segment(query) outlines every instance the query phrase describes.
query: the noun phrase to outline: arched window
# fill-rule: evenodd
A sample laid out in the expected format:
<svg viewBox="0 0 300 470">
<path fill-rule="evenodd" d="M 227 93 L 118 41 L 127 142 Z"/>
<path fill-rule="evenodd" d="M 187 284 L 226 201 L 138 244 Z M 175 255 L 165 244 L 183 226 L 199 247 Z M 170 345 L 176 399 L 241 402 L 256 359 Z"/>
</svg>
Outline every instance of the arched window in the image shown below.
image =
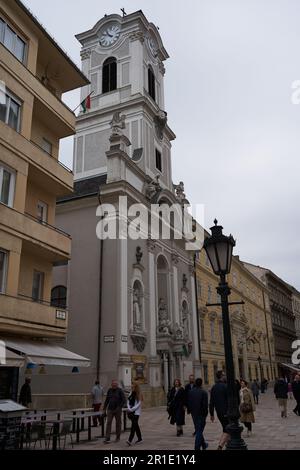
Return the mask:
<svg viewBox="0 0 300 470">
<path fill-rule="evenodd" d="M 67 291 L 66 287 L 62 286 L 55 286 L 51 291 L 51 304 L 52 306 L 65 309 L 67 304 L 66 299 L 67 301 Z"/>
<path fill-rule="evenodd" d="M 148 92 L 152 99 L 155 101 L 155 76 L 153 70 L 151 66 L 149 66 L 148 69 Z"/>
<path fill-rule="evenodd" d="M 109 57 L 111 58 L 106 59 L 104 63 L 103 62 L 102 77 L 102 93 L 106 93 L 114 90 L 117 89 L 117 62 L 115 58 L 113 57 Z"/>
</svg>

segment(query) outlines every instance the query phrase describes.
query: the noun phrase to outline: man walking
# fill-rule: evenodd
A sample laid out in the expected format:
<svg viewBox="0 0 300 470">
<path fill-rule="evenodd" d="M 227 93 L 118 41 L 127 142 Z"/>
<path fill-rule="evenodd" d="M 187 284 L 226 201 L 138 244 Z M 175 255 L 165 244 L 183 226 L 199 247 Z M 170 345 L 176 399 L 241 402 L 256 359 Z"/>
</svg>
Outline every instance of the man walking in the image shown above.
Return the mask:
<svg viewBox="0 0 300 470">
<path fill-rule="evenodd" d="M 126 399 L 124 393 L 120 387 L 119 389 L 117 380 L 112 380 L 111 388 L 108 390 L 103 409 L 107 414 L 106 437 L 104 443 L 109 443 L 110 441 L 111 428 L 113 417 L 116 421 L 116 442 L 120 440 L 121 430 L 121 425 L 122 409 L 126 404 Z"/>
<path fill-rule="evenodd" d="M 189 391 L 188 398 L 188 408 L 192 416 L 195 428 L 195 445 L 194 449 L 199 450 L 201 449 L 206 450 L 208 446 L 208 443 L 206 443 L 204 438 L 203 433 L 206 423 L 206 418 L 208 414 L 208 395 L 206 391 L 202 389 L 202 378 L 197 378 L 195 382 L 194 387 Z"/>
<path fill-rule="evenodd" d="M 104 397 L 103 389 L 100 385 L 100 384 L 98 380 L 96 380 L 91 392 L 92 398 L 92 403 L 94 412 L 99 412 L 103 401 L 103 395 Z M 96 416 L 93 416 L 93 426 L 95 427 L 97 426 L 97 422 L 101 423 L 101 419 L 100 415 Z"/>
<path fill-rule="evenodd" d="M 276 381 L 274 388 L 274 392 L 280 408 L 281 408 L 281 417 L 283 417 L 287 418 L 287 410 L 288 390 L 288 385 L 284 378 L 282 377 Z"/>
<path fill-rule="evenodd" d="M 189 395 L 191 391 L 194 388 L 195 384 L 195 379 L 193 374 L 189 375 L 189 382 L 185 387 L 185 403 L 187 411 L 187 414 L 190 414 L 191 412 L 189 408 Z M 193 434 L 194 437 L 196 433 L 196 429 Z"/>
<path fill-rule="evenodd" d="M 251 384 L 251 390 L 254 398 L 255 404 L 258 404 L 259 390 L 259 386 L 258 381 L 256 378 Z"/>
<path fill-rule="evenodd" d="M 296 401 L 296 406 L 293 411 L 296 415 L 300 416 L 300 375 L 298 374 L 297 374 L 294 379 L 293 383 L 292 384 L 292 389 L 294 397 Z"/>
<path fill-rule="evenodd" d="M 226 427 L 230 424 L 227 416 L 228 408 L 228 398 L 226 381 L 226 377 L 223 371 L 218 371 L 216 375 L 217 380 L 215 384 L 211 389 L 209 409 L 210 413 L 211 422 L 214 422 L 214 410 L 216 410 L 217 416 L 221 424 L 223 432 L 219 441 L 218 450 L 222 450 L 224 446 L 229 440 L 230 436 L 227 431 Z"/>
</svg>

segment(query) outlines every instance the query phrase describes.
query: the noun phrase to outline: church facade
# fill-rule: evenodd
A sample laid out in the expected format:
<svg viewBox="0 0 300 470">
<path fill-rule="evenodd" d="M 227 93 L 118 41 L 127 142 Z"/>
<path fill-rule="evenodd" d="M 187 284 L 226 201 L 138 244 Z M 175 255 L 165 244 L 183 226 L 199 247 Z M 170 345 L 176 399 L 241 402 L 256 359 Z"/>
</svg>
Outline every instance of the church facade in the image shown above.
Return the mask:
<svg viewBox="0 0 300 470">
<path fill-rule="evenodd" d="M 113 378 L 117 378 L 123 387 L 129 388 L 133 379 L 139 380 L 149 403 L 154 405 L 162 402 L 174 379 L 187 380 L 190 372 L 200 376 L 199 341 L 195 287 L 194 252 L 186 249 L 186 238 L 153 238 L 145 228 L 142 238 L 116 236 L 102 239 L 96 233 L 103 218 L 103 207 L 108 204 L 114 207 L 121 225 L 120 196 L 129 212 L 123 221 L 126 228 L 132 219 L 129 209 L 141 203 L 149 215 L 153 204 L 159 207 L 179 206 L 184 213 L 185 196 L 183 183 L 174 186 L 172 179 L 171 144 L 175 136 L 169 126 L 164 104 L 164 63 L 168 56 L 156 27 L 146 19 L 141 10 L 127 16 L 111 15 L 104 17 L 90 30 L 76 36 L 81 44 L 82 71 L 90 78 L 91 85 L 82 89 L 82 101 L 88 96 L 87 109 L 78 116 L 74 152 L 75 191 L 73 195 L 60 200 L 57 207 L 57 225 L 72 236 L 72 248 L 71 263 L 55 267 L 54 292 L 65 289 L 69 311 L 69 324 L 67 345 L 91 360 L 91 367 L 81 371 L 62 375 L 54 369 L 48 372 L 54 379 L 41 382 L 41 388 L 47 383 L 47 393 L 58 393 L 58 387 L 68 393 L 87 394 L 97 376 L 106 390 Z"/>
</svg>

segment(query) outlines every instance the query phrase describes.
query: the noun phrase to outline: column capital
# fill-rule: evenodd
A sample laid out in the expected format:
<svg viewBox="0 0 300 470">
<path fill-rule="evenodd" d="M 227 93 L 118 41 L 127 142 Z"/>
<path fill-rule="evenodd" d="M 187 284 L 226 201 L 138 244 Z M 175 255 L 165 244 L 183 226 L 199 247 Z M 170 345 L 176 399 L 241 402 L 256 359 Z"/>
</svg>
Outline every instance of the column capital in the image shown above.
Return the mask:
<svg viewBox="0 0 300 470">
<path fill-rule="evenodd" d="M 92 53 L 91 49 L 84 49 L 86 50 L 82 50 L 80 53 L 81 59 L 84 60 L 89 59 L 91 55 L 91 51 Z"/>
</svg>

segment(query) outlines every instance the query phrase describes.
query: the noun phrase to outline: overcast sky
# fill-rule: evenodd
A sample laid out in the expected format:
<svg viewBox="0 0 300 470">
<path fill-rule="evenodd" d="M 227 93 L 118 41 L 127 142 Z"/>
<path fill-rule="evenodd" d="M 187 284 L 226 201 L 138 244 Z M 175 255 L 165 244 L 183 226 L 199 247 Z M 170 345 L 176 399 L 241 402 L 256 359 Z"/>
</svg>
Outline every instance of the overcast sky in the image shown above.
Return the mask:
<svg viewBox="0 0 300 470">
<path fill-rule="evenodd" d="M 128 14 L 141 8 L 148 19 L 157 25 L 170 58 L 166 63 L 165 88 L 166 107 L 170 126 L 177 136 L 172 153 L 174 183 L 184 180 L 186 193 L 191 203 L 205 203 L 205 227 L 210 227 L 215 216 L 224 227 L 224 232 L 233 234 L 237 241 L 235 253 L 245 260 L 271 269 L 278 275 L 299 289 L 300 235 L 299 205 L 300 199 L 300 106 L 291 103 L 292 83 L 300 78 L 300 2 L 296 0 L 129 0 L 102 2 L 98 0 L 23 0 L 76 63 L 80 66 L 80 46 L 73 35 L 91 28 L 104 14 L 119 13 L 122 6 Z M 72 161 L 72 149 L 69 141 L 62 146 L 60 159 L 70 166 Z M 80 102 L 78 92 L 64 97 L 72 109 Z"/>
</svg>

